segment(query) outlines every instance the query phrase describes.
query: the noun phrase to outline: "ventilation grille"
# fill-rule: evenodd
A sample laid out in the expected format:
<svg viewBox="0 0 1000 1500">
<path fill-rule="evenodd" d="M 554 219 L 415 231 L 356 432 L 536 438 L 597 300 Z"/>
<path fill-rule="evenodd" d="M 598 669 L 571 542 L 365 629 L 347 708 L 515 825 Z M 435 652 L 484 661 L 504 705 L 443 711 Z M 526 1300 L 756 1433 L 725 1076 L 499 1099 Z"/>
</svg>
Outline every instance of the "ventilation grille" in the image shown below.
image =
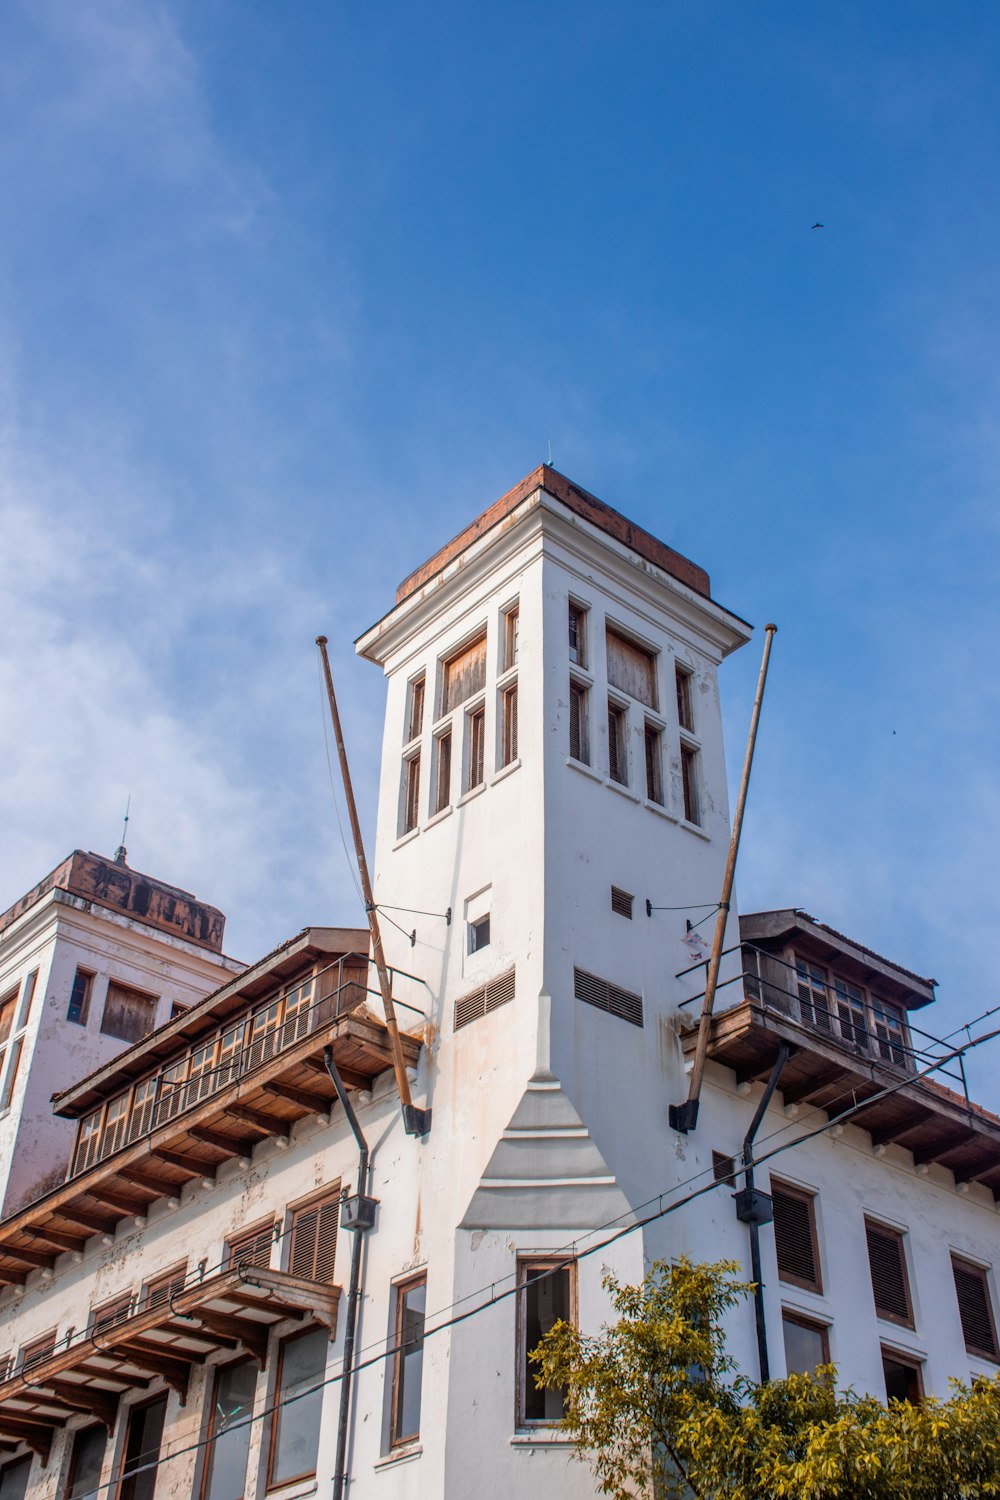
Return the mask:
<svg viewBox="0 0 1000 1500">
<path fill-rule="evenodd" d="M 515 968 L 456 1001 L 454 1015 L 454 1029 L 458 1030 L 503 1005 L 512 1001 L 515 994 Z"/>
<path fill-rule="evenodd" d="M 866 1234 L 876 1312 L 882 1317 L 912 1327 L 912 1317 L 902 1235 L 894 1230 L 866 1221 Z"/>
<path fill-rule="evenodd" d="M 815 1240 L 813 1200 L 810 1195 L 777 1185 L 772 1182 L 774 1235 L 780 1280 L 820 1292 L 821 1287 Z"/>
<path fill-rule="evenodd" d="M 641 996 L 623 990 L 604 979 L 574 968 L 574 992 L 575 998 L 639 1027 L 643 1027 L 643 1004 Z"/>
<path fill-rule="evenodd" d="M 611 885 L 611 908 L 616 913 L 631 920 L 633 916 L 633 905 L 634 897 L 622 889 Z"/>
<path fill-rule="evenodd" d="M 714 1180 L 719 1182 L 734 1183 L 737 1172 L 737 1165 L 734 1158 L 713 1150 L 712 1155 L 712 1163 Z"/>
<path fill-rule="evenodd" d="M 953 1271 L 964 1341 L 969 1352 L 995 1361 L 998 1356 L 997 1342 L 985 1271 L 953 1260 Z"/>
</svg>

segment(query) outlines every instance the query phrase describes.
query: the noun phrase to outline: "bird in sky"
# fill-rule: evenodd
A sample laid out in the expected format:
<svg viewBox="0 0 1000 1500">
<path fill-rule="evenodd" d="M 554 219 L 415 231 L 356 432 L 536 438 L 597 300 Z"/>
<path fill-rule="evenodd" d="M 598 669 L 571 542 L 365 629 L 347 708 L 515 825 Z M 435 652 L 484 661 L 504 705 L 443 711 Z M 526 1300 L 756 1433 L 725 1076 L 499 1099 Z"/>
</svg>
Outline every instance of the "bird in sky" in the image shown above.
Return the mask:
<svg viewBox="0 0 1000 1500">
<path fill-rule="evenodd" d="M 823 223 L 817 222 L 810 227 L 814 230 L 821 229 L 825 227 Z"/>
</svg>

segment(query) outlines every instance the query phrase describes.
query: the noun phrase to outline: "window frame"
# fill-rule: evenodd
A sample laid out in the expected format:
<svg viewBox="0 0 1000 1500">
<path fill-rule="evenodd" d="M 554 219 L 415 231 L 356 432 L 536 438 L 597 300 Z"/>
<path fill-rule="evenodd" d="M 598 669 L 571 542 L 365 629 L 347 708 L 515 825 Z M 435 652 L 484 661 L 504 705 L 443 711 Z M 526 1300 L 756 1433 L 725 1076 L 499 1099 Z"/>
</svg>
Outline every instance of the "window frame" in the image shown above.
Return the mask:
<svg viewBox="0 0 1000 1500">
<path fill-rule="evenodd" d="M 91 1003 L 93 995 L 95 972 L 78 965 L 75 970 L 65 1017 L 66 1022 L 86 1028 L 88 1024 Z M 83 981 L 82 988 L 83 992 L 78 1015 L 72 1015 L 78 979 Z"/>
<path fill-rule="evenodd" d="M 255 1366 L 257 1362 L 251 1355 L 242 1355 L 219 1364 L 211 1368 L 212 1377 L 205 1437 L 205 1458 L 202 1464 L 197 1493 L 199 1500 L 208 1500 L 212 1461 L 217 1450 L 216 1446 L 218 1395 L 218 1386 L 223 1375 L 231 1369 L 240 1365 Z M 252 1453 L 252 1425 L 248 1428 L 247 1445 L 247 1469 L 245 1477 L 249 1478 L 249 1466 Z M 253 1483 L 246 1483 L 243 1500 L 257 1487 Z M 258 1367 L 255 1383 L 255 1399 L 251 1406 L 251 1413 L 256 1402 L 256 1386 L 259 1382 L 260 1371 Z"/>
<path fill-rule="evenodd" d="M 534 1431 L 551 1429 L 559 1424 L 561 1418 L 534 1418 L 526 1416 L 526 1402 L 529 1379 L 526 1318 L 527 1306 L 528 1270 L 564 1269 L 568 1276 L 569 1323 L 578 1327 L 578 1262 L 575 1257 L 541 1252 L 518 1252 L 516 1257 L 515 1370 L 515 1431 Z"/>
<path fill-rule="evenodd" d="M 902 1367 L 911 1371 L 915 1377 L 917 1392 L 916 1401 L 910 1404 L 922 1404 L 925 1394 L 923 1375 L 923 1366 L 925 1362 L 919 1355 L 880 1342 L 880 1355 L 883 1372 L 883 1380 L 885 1376 L 885 1360 L 889 1359 Z M 890 1399 L 887 1392 L 886 1400 Z"/>
<path fill-rule="evenodd" d="M 278 1220 L 273 1216 L 269 1219 L 264 1219 L 233 1234 L 225 1236 L 225 1269 L 236 1269 L 240 1263 L 234 1252 L 238 1253 L 241 1246 L 257 1241 L 266 1233 L 269 1237 L 267 1261 L 262 1264 L 253 1258 L 247 1262 L 251 1265 L 259 1265 L 263 1269 L 269 1268 L 272 1257 Z"/>
<path fill-rule="evenodd" d="M 116 1465 L 117 1473 L 116 1500 L 122 1500 L 126 1487 L 140 1466 L 130 1472 L 126 1469 L 129 1441 L 134 1418 L 147 1409 L 161 1403 L 164 1410 L 164 1419 L 157 1450 L 157 1461 L 161 1452 L 166 1431 L 166 1419 L 169 1402 L 169 1391 L 160 1391 L 150 1397 L 137 1402 L 127 1408 L 124 1414 L 124 1423 L 120 1454 Z"/>
<path fill-rule="evenodd" d="M 412 1290 L 422 1286 L 425 1292 L 425 1308 L 424 1317 L 426 1325 L 426 1301 L 427 1272 L 426 1269 L 393 1283 L 394 1304 L 393 1317 L 393 1344 L 389 1409 L 389 1451 L 406 1447 L 420 1440 L 420 1424 L 419 1415 L 416 1431 L 409 1434 L 398 1434 L 397 1429 L 400 1413 L 401 1397 L 404 1387 L 401 1377 L 404 1365 L 403 1327 L 406 1295 Z M 423 1364 L 421 1364 L 420 1396 L 419 1407 L 422 1416 L 423 1396 Z M 421 1352 L 424 1346 L 425 1332 L 421 1336 Z"/>
<path fill-rule="evenodd" d="M 569 759 L 577 764 L 591 767 L 590 720 L 591 684 L 572 674 L 569 681 L 568 719 L 569 739 L 568 751 Z M 576 733 L 578 753 L 574 753 L 573 743 L 574 735 L 574 695 L 576 700 Z"/>
<path fill-rule="evenodd" d="M 72 1500 L 79 1464 L 79 1447 L 82 1441 L 101 1434 L 103 1442 L 103 1453 L 101 1465 L 101 1474 L 107 1460 L 108 1446 L 113 1433 L 100 1422 L 84 1426 L 73 1432 L 65 1483 L 61 1489 L 61 1500 Z M 91 1492 L 86 1490 L 81 1492 L 81 1496 L 85 1496 Z"/>
<path fill-rule="evenodd" d="M 282 1379 L 286 1350 L 289 1345 L 310 1335 L 323 1334 L 325 1339 L 325 1332 L 320 1325 L 314 1324 L 303 1329 L 298 1329 L 279 1340 L 275 1376 L 273 1408 L 269 1429 L 265 1488 L 266 1492 L 285 1488 L 316 1476 L 318 1469 L 319 1448 L 322 1436 L 322 1395 L 320 1404 L 319 1423 L 317 1434 L 317 1459 L 315 1468 L 293 1475 L 274 1480 L 274 1463 L 277 1452 L 283 1406 L 282 1401 Z"/>
<path fill-rule="evenodd" d="M 830 1325 L 792 1308 L 781 1306 L 781 1313 L 783 1344 L 784 1349 L 784 1325 L 789 1323 L 819 1334 L 822 1341 L 822 1357 L 813 1368 L 823 1365 L 828 1365 L 831 1361 L 829 1332 Z M 786 1349 L 786 1374 L 788 1373 Z"/>
<path fill-rule="evenodd" d="M 403 837 L 420 827 L 421 751 L 419 747 L 413 751 L 403 755 L 400 795 L 399 837 Z"/>
<path fill-rule="evenodd" d="M 106 1035 L 132 1046 L 146 1039 L 156 1027 L 156 1012 L 160 997 L 131 984 L 110 978 L 105 992 L 99 1029 L 102 1035 Z M 106 1029 L 106 1023 L 109 1005 L 115 996 L 115 991 L 119 996 L 142 1002 L 148 1007 L 149 1026 L 137 1037 L 123 1035 L 119 1032 Z"/>
<path fill-rule="evenodd" d="M 433 741 L 432 770 L 434 800 L 432 816 L 436 816 L 446 811 L 452 804 L 453 748 L 453 726 L 449 720 L 447 726 L 434 734 Z"/>
<path fill-rule="evenodd" d="M 301 1224 L 304 1216 L 314 1212 L 318 1214 L 312 1251 L 313 1271 L 317 1269 L 320 1248 L 319 1243 L 322 1226 L 320 1216 L 324 1208 L 333 1208 L 334 1214 L 333 1247 L 330 1256 L 331 1272 L 329 1284 L 334 1285 L 334 1266 L 340 1241 L 340 1212 L 342 1201 L 342 1181 L 337 1181 L 288 1206 L 288 1229 L 287 1270 L 290 1274 L 299 1275 L 304 1274 L 293 1269 L 297 1248 L 296 1242 L 297 1234 L 302 1232 Z M 320 1281 L 318 1277 L 314 1275 L 306 1279 Z"/>
<path fill-rule="evenodd" d="M 628 707 L 609 693 L 607 715 L 608 749 L 608 780 L 614 784 L 625 787 L 629 787 L 629 755 L 628 751 L 629 723 Z M 622 774 L 615 775 L 615 762 Z M 613 741 L 615 746 L 615 754 L 611 753 Z"/>
<path fill-rule="evenodd" d="M 961 1328 L 966 1351 L 973 1357 L 995 1365 L 1000 1364 L 1000 1345 L 997 1338 L 997 1324 L 988 1269 L 952 1251 L 950 1256 Z M 956 1270 L 974 1278 L 981 1284 L 993 1346 L 992 1351 L 988 1351 L 983 1347 L 969 1343 L 962 1314 L 962 1299 L 958 1289 Z"/>
<path fill-rule="evenodd" d="M 682 738 L 679 749 L 681 790 L 681 810 L 683 821 L 690 826 L 701 828 L 703 824 L 700 767 L 701 752 L 700 747 Z"/>
<path fill-rule="evenodd" d="M 468 703 L 464 710 L 465 743 L 463 795 L 467 795 L 486 785 L 486 710 L 485 697 Z"/>
<path fill-rule="evenodd" d="M 504 769 L 514 764 L 519 758 L 518 719 L 518 681 L 515 675 L 512 680 L 507 681 L 498 689 L 500 717 L 499 753 L 497 770 Z"/>
<path fill-rule="evenodd" d="M 587 666 L 587 642 L 590 607 L 569 595 L 567 603 L 567 645 L 569 661 L 573 665 L 586 670 Z M 576 638 L 575 645 L 573 638 L 575 632 Z"/>
<path fill-rule="evenodd" d="M 643 733 L 645 772 L 645 793 L 647 801 L 661 807 L 665 805 L 663 766 L 663 727 L 646 716 L 644 720 Z"/>
<path fill-rule="evenodd" d="M 778 1256 L 777 1227 L 774 1231 L 775 1253 L 778 1270 L 778 1278 L 780 1282 L 817 1294 L 823 1295 L 823 1273 L 820 1252 L 816 1208 L 816 1193 L 784 1180 L 771 1177 L 769 1186 L 773 1202 L 778 1193 L 807 1206 L 812 1259 L 815 1270 L 815 1280 L 811 1281 L 795 1272 L 782 1271 Z"/>
<path fill-rule="evenodd" d="M 421 671 L 409 680 L 407 688 L 404 729 L 404 745 L 409 746 L 421 738 L 426 711 L 426 671 Z"/>
<path fill-rule="evenodd" d="M 915 1318 L 906 1243 L 906 1231 L 885 1223 L 865 1212 L 864 1217 L 866 1248 L 869 1264 L 870 1280 L 876 1317 L 900 1327 L 915 1329 Z M 874 1270 L 871 1264 L 871 1252 L 869 1236 L 870 1229 L 897 1242 L 907 1311 L 905 1318 L 879 1306 Z"/>
<path fill-rule="evenodd" d="M 30 1452 L 26 1454 L 17 1454 L 10 1457 L 0 1465 L 0 1486 L 2 1486 L 4 1478 L 8 1471 L 20 1465 L 26 1465 L 25 1497 L 30 1487 L 34 1454 Z"/>
</svg>

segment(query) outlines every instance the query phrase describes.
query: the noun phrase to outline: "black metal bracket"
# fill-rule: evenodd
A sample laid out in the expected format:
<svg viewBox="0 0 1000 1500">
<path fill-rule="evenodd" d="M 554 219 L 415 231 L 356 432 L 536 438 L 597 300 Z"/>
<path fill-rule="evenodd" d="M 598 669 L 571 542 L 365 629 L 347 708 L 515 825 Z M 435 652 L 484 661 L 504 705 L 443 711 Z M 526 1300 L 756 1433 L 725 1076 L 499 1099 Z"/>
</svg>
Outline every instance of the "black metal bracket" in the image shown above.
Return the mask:
<svg viewBox="0 0 1000 1500">
<path fill-rule="evenodd" d="M 357 1194 L 343 1198 L 341 1204 L 341 1225 L 344 1230 L 360 1233 L 364 1233 L 374 1228 L 378 1200 L 372 1197 Z"/>
<path fill-rule="evenodd" d="M 668 1106 L 668 1121 L 671 1127 L 680 1133 L 686 1134 L 696 1128 L 699 1109 L 699 1099 L 688 1099 L 680 1104 L 672 1104 Z"/>
<path fill-rule="evenodd" d="M 422 1109 L 411 1104 L 402 1106 L 404 1129 L 407 1134 L 417 1136 L 425 1136 L 430 1130 L 432 1109 Z"/>
</svg>

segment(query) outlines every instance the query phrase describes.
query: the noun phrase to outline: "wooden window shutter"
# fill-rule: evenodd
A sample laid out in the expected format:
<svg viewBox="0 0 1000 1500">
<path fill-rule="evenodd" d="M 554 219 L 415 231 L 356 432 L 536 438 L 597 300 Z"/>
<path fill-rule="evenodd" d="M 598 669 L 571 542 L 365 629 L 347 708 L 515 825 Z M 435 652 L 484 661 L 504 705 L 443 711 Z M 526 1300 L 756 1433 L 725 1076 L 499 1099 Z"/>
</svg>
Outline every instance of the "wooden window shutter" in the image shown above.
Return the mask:
<svg viewBox="0 0 1000 1500">
<path fill-rule="evenodd" d="M 913 1323 L 902 1233 L 866 1219 L 865 1227 L 875 1305 L 878 1316 L 911 1327 Z"/>
<path fill-rule="evenodd" d="M 981 1268 L 953 1258 L 952 1266 L 963 1334 L 967 1350 L 972 1354 L 997 1362 L 998 1358 L 997 1337 L 986 1272 Z"/>
<path fill-rule="evenodd" d="M 627 639 L 609 627 L 607 631 L 607 661 L 609 685 L 616 688 L 652 708 L 656 707 L 655 655 Z"/>
<path fill-rule="evenodd" d="M 293 1275 L 328 1284 L 333 1283 L 337 1234 L 340 1208 L 340 1194 L 338 1186 L 320 1199 L 312 1201 L 293 1211 L 288 1269 Z"/>
<path fill-rule="evenodd" d="M 773 1217 L 775 1242 L 779 1277 L 782 1281 L 816 1291 L 822 1290 L 815 1229 L 814 1201 L 812 1195 L 772 1180 Z"/>
<path fill-rule="evenodd" d="M 486 675 L 486 637 L 485 632 L 445 663 L 444 672 L 444 700 L 442 712 L 448 713 L 484 688 Z"/>
<path fill-rule="evenodd" d="M 274 1236 L 274 1222 L 273 1221 L 234 1237 L 228 1241 L 228 1267 L 238 1269 L 242 1264 L 266 1268 L 270 1265 L 271 1247 Z"/>
</svg>

